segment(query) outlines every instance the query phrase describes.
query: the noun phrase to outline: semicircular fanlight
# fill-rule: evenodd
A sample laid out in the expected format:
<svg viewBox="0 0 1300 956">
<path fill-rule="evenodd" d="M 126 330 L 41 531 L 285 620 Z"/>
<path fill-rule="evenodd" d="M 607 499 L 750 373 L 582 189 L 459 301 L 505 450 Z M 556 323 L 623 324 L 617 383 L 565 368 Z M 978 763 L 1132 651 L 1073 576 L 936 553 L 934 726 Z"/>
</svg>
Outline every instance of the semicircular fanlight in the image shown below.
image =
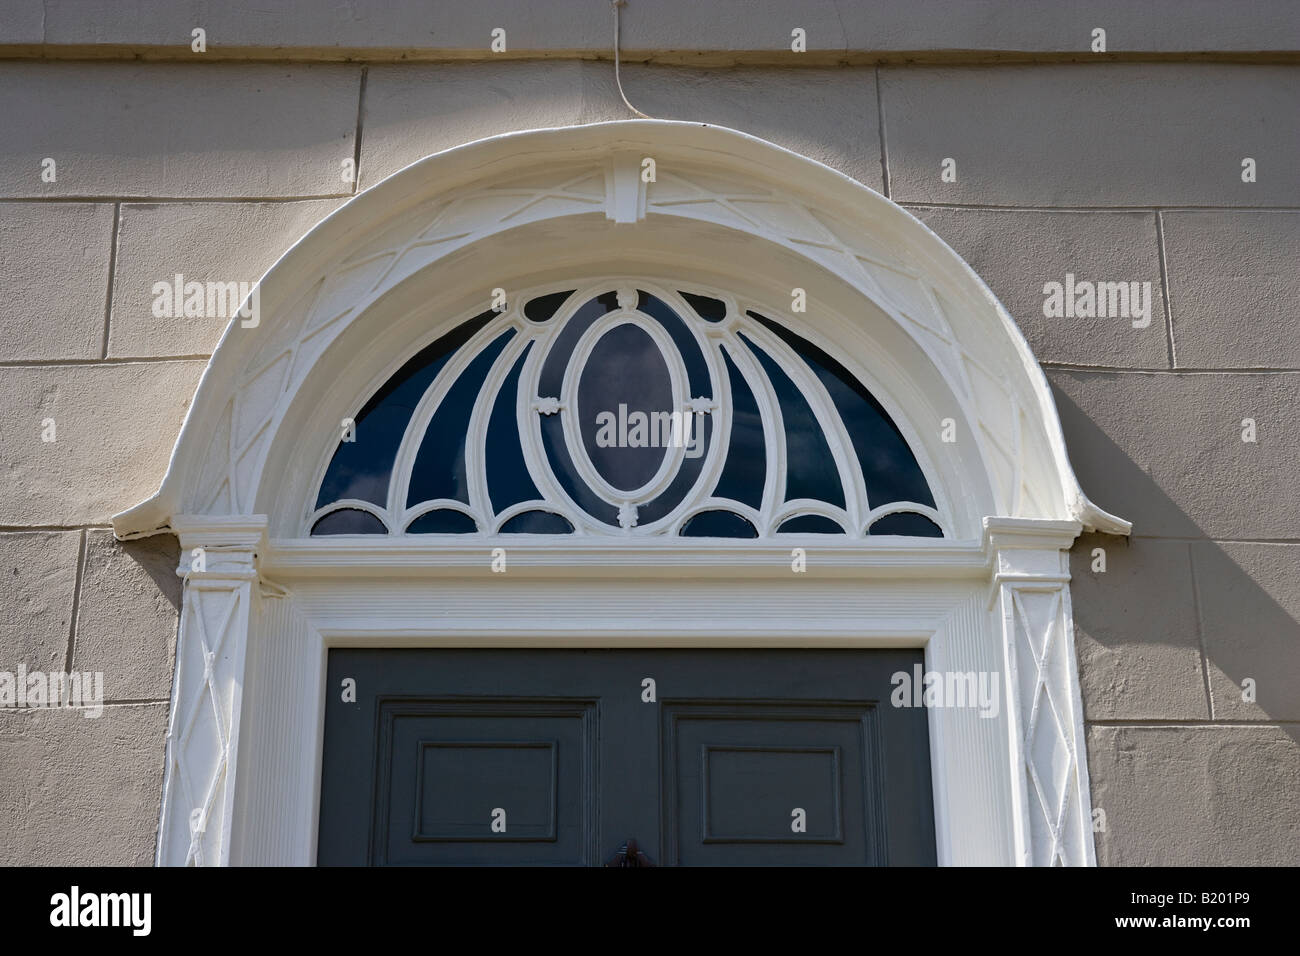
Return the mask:
<svg viewBox="0 0 1300 956">
<path fill-rule="evenodd" d="M 909 442 L 882 405 L 844 363 L 803 333 L 726 294 L 627 279 L 525 292 L 503 308 L 475 314 L 413 354 L 363 406 L 346 428 L 324 472 L 306 528 L 314 535 L 360 534 L 645 535 L 739 539 L 798 534 L 835 535 L 863 540 L 884 536 L 943 537 L 945 521 Z"/>
</svg>

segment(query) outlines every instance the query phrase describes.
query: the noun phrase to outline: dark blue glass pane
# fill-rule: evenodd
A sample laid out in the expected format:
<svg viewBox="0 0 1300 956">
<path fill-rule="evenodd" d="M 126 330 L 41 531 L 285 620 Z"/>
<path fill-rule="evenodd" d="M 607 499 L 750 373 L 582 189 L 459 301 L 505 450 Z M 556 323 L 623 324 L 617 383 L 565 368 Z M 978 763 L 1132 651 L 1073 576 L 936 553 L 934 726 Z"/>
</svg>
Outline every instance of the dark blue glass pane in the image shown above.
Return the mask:
<svg viewBox="0 0 1300 956">
<path fill-rule="evenodd" d="M 662 300 L 644 291 L 638 291 L 638 308 L 658 321 L 669 334 L 682 357 L 687 370 L 690 396 L 712 398 L 712 390 L 706 362 L 695 337 L 680 316 Z"/>
<path fill-rule="evenodd" d="M 568 290 L 534 298 L 525 304 L 523 311 L 525 315 L 529 320 L 540 323 L 550 320 L 567 299 L 572 295 L 574 290 Z"/>
<path fill-rule="evenodd" d="M 807 401 L 794 383 L 771 357 L 742 333 L 741 337 L 758 359 L 773 386 L 784 421 L 786 444 L 786 501 L 808 497 L 844 508 L 845 499 L 835 461 L 821 427 Z"/>
<path fill-rule="evenodd" d="M 354 498 L 385 506 L 392 469 L 399 444 L 416 405 L 455 351 L 498 314 L 489 310 L 464 323 L 420 351 L 404 364 L 355 416 L 355 442 L 340 442 L 327 470 L 317 498 L 317 508 L 344 498 Z"/>
<path fill-rule="evenodd" d="M 486 433 L 486 467 L 489 496 L 494 513 L 500 513 L 513 504 L 542 497 L 529 474 L 522 448 L 516 414 L 520 374 L 532 342 L 523 351 L 503 383 L 493 406 Z"/>
<path fill-rule="evenodd" d="M 680 412 L 676 437 L 671 430 L 673 399 L 669 369 L 662 352 L 647 332 L 633 324 L 616 325 L 596 340 L 579 380 L 577 410 L 582 443 L 598 474 L 621 492 L 639 488 L 656 475 L 671 441 L 683 441 L 683 427 Z"/>
<path fill-rule="evenodd" d="M 407 528 L 407 534 L 458 533 L 474 533 L 477 529 L 475 521 L 469 515 L 450 509 L 438 509 L 426 513 L 415 519 Z"/>
<path fill-rule="evenodd" d="M 386 534 L 387 530 L 381 520 L 372 514 L 361 510 L 348 508 L 332 512 L 319 519 L 311 529 L 311 534 L 315 536 L 349 534 Z"/>
<path fill-rule="evenodd" d="M 699 537 L 754 538 L 758 536 L 755 528 L 747 519 L 733 512 L 716 510 L 702 512 L 690 518 L 682 527 L 681 536 Z"/>
<path fill-rule="evenodd" d="M 720 322 L 726 317 L 726 308 L 725 303 L 718 299 L 698 294 L 689 293 L 679 290 L 679 292 L 692 308 L 704 319 L 711 322 Z"/>
<path fill-rule="evenodd" d="M 925 516 L 914 512 L 898 512 L 882 517 L 872 524 L 868 531 L 871 536 L 890 535 L 943 538 L 943 532 L 934 522 Z"/>
<path fill-rule="evenodd" d="M 563 410 L 554 414 L 540 416 L 542 443 L 551 470 L 564 491 L 585 511 L 597 520 L 609 525 L 618 526 L 617 509 L 594 494 L 578 474 L 569 454 L 563 430 L 563 422 L 561 416 L 570 413 Z"/>
<path fill-rule="evenodd" d="M 761 507 L 766 474 L 765 442 L 761 417 L 756 399 L 741 373 L 724 348 L 722 354 L 727 371 L 732 395 L 732 431 L 726 461 L 713 497 L 733 499 L 755 508 Z"/>
<path fill-rule="evenodd" d="M 501 534 L 568 534 L 574 531 L 573 525 L 565 518 L 557 514 L 540 511 L 528 511 L 516 515 L 504 523 L 501 528 Z"/>
<path fill-rule="evenodd" d="M 693 487 L 701 472 L 710 448 L 713 434 L 713 414 L 696 414 L 693 418 L 690 439 L 685 456 L 677 472 L 663 492 L 639 509 L 638 520 L 641 525 L 649 524 L 669 514 L 682 500 Z"/>
<path fill-rule="evenodd" d="M 602 294 L 582 304 L 562 326 L 545 359 L 538 381 L 539 397 L 559 397 L 567 364 L 574 348 L 581 337 L 593 323 L 606 314 L 618 308 L 616 292 L 611 291 Z"/>
<path fill-rule="evenodd" d="M 473 359 L 444 396 L 420 442 L 410 481 L 406 502 L 407 508 L 439 497 L 469 503 L 465 464 L 465 447 L 470 417 L 476 400 L 492 365 L 515 332 L 509 328 L 489 344 Z"/>
<path fill-rule="evenodd" d="M 828 392 L 850 436 L 864 476 L 868 497 L 872 507 L 895 501 L 910 501 L 934 507 L 934 500 L 923 474 L 905 438 L 885 410 L 854 375 L 820 348 L 770 319 L 751 311 L 749 315 L 775 333 L 804 360 Z"/>
<path fill-rule="evenodd" d="M 778 533 L 845 534 L 844 529 L 835 521 L 827 517 L 819 515 L 802 515 L 790 518 L 783 522 L 778 529 Z"/>
</svg>

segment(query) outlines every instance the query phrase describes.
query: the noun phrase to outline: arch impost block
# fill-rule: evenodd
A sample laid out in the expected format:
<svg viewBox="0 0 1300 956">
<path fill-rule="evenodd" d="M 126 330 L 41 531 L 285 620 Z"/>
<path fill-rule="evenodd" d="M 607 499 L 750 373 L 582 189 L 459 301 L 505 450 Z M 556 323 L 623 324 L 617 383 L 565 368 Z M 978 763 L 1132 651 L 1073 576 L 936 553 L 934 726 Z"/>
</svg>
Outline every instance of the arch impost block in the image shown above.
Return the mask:
<svg viewBox="0 0 1300 956">
<path fill-rule="evenodd" d="M 262 555 L 268 551 L 267 516 L 179 515 L 171 520 L 170 527 L 180 541 L 181 553 L 177 573 L 185 577 L 188 582 L 210 582 L 224 580 L 257 580 Z"/>
<path fill-rule="evenodd" d="M 1038 559 L 1032 556 L 1032 552 L 1068 551 L 1084 528 L 1079 521 L 994 516 L 985 518 L 983 524 L 983 545 L 985 553 L 994 564 L 996 573 L 1031 572 Z"/>
</svg>

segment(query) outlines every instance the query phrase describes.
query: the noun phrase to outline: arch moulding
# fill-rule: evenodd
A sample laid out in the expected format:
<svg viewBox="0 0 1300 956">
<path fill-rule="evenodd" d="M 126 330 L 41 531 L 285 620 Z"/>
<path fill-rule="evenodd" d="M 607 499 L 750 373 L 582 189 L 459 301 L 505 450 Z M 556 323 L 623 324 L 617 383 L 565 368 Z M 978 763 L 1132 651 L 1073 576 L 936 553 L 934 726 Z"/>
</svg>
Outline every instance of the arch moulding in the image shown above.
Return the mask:
<svg viewBox="0 0 1300 956">
<path fill-rule="evenodd" d="M 185 588 L 170 717 L 158 855 L 159 864 L 314 863 L 326 652 L 332 646 L 924 646 L 927 670 L 996 673 L 1004 705 L 991 717 L 958 707 L 929 710 L 938 858 L 942 863 L 1091 864 L 1094 859 L 1083 725 L 1074 655 L 1067 550 L 1082 529 L 1126 534 L 1130 525 L 1089 502 L 1072 472 L 1049 387 L 1024 338 L 990 290 L 946 244 L 900 206 L 824 165 L 740 132 L 686 122 L 632 121 L 507 134 L 432 155 L 355 197 L 293 246 L 262 279 L 258 321 L 232 321 L 203 375 L 158 494 L 114 517 L 119 538 L 174 532 L 181 539 Z M 934 492 L 945 538 L 690 540 L 632 533 L 510 539 L 510 574 L 490 573 L 491 535 L 309 538 L 305 519 L 340 426 L 401 363 L 466 312 L 485 309 L 494 292 L 605 276 L 693 282 L 760 301 L 860 376 L 907 436 Z M 791 546 L 807 546 L 808 573 L 791 573 Z M 804 290 L 807 312 L 792 312 L 793 290 Z"/>
</svg>

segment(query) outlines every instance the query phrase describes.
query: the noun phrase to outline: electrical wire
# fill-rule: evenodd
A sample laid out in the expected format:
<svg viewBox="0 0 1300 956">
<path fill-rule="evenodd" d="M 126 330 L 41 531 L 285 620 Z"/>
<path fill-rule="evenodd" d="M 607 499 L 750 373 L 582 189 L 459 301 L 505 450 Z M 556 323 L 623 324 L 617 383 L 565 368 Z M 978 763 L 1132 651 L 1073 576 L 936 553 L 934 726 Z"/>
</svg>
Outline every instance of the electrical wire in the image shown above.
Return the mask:
<svg viewBox="0 0 1300 956">
<path fill-rule="evenodd" d="M 620 59 L 620 16 L 619 9 L 626 4 L 627 0 L 611 0 L 614 16 L 614 60 L 616 85 L 620 96 L 627 109 L 639 117 L 649 119 L 653 118 L 634 107 L 629 101 L 625 93 L 621 82 Z"/>
</svg>

